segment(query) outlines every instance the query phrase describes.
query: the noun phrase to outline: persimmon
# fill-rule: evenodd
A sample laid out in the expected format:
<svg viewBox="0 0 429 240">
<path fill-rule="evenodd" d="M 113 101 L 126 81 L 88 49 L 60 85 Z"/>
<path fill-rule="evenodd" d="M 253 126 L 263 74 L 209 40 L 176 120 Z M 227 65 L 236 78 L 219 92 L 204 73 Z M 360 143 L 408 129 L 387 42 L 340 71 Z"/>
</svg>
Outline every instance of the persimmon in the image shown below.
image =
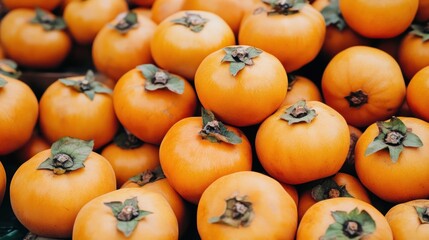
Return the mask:
<svg viewBox="0 0 429 240">
<path fill-rule="evenodd" d="M 323 102 L 322 94 L 318 86 L 313 81 L 308 78 L 304 76 L 289 74 L 288 77 L 288 87 L 286 96 L 282 103 L 280 107 L 293 104 L 300 100 L 314 101 L 318 101 Z"/>
<path fill-rule="evenodd" d="M 299 198 L 299 194 L 297 188 L 293 185 L 280 182 L 280 183 L 282 186 L 286 191 L 292 198 L 297 206 L 298 206 Z"/>
<path fill-rule="evenodd" d="M 423 120 L 429 122 L 429 114 L 428 110 L 427 105 L 423 99 L 429 99 L 429 66 L 427 66 L 417 72 L 410 81 L 407 87 L 406 102 L 413 115 L 414 115 Z"/>
<path fill-rule="evenodd" d="M 281 182 L 292 184 L 301 184 L 333 175 L 339 171 L 345 160 L 349 149 L 350 139 L 348 126 L 344 118 L 336 111 L 324 103 L 317 101 L 308 101 L 302 100 L 292 105 L 283 107 L 267 118 L 261 123 L 257 131 L 255 141 L 255 147 L 258 158 L 262 166 L 269 175 Z"/>
<path fill-rule="evenodd" d="M 355 148 L 355 164 L 357 175 L 362 184 L 370 191 L 381 199 L 387 202 L 396 203 L 408 201 L 419 198 L 426 198 L 429 194 L 429 178 L 427 174 L 429 170 L 429 148 L 425 147 L 429 142 L 429 123 L 417 118 L 411 117 L 393 117 L 385 121 L 378 121 L 366 128 L 362 135 L 359 138 Z"/>
<path fill-rule="evenodd" d="M 368 1 L 364 0 L 339 0 L 339 6 L 341 13 L 345 20 L 348 26 L 361 35 L 370 38 L 391 38 L 397 36 L 406 31 L 412 22 L 416 14 L 420 0 L 398 0 L 394 1 L 388 0 Z M 377 18 L 377 22 L 373 20 Z"/>
<path fill-rule="evenodd" d="M 326 30 L 324 18 L 320 12 L 315 9 L 308 3 L 301 1 L 265 0 L 259 6 L 255 6 L 252 14 L 249 14 L 244 17 L 240 25 L 240 29 L 238 35 L 238 43 L 241 45 L 250 45 L 272 54 L 280 60 L 287 72 L 291 72 L 299 69 L 313 60 L 318 54 L 322 46 L 325 36 Z"/>
<path fill-rule="evenodd" d="M 143 64 L 129 71 L 120 78 L 116 84 L 113 93 L 113 102 L 116 115 L 121 123 L 127 130 L 138 138 L 145 142 L 158 145 L 160 144 L 164 136 L 173 124 L 183 118 L 193 116 L 195 112 L 197 104 L 197 97 L 195 91 L 190 83 L 185 79 L 178 75 L 172 74 L 152 64 Z"/>
<path fill-rule="evenodd" d="M 159 193 L 148 191 L 138 188 L 124 188 L 110 192 L 93 199 L 83 206 L 77 215 L 73 230 L 73 239 L 88 240 L 94 239 L 117 240 L 124 240 L 128 239 L 133 240 L 141 239 L 178 240 L 178 229 L 177 220 L 170 206 L 165 198 Z"/>
<path fill-rule="evenodd" d="M 64 0 L 13 0 L 3 0 L 2 2 L 6 8 L 10 10 L 18 8 L 26 8 L 33 9 L 38 7 L 44 9 L 48 11 L 52 11 L 59 6 Z"/>
<path fill-rule="evenodd" d="M 395 114 L 405 99 L 406 88 L 404 79 L 399 65 L 392 56 L 381 50 L 373 47 L 365 46 L 355 46 L 343 50 L 330 60 L 323 73 L 321 84 L 322 93 L 326 103 L 343 115 L 348 124 L 357 127 L 365 127 L 379 120 L 385 120 Z"/>
<path fill-rule="evenodd" d="M 0 38 L 1 44 L 7 56 L 16 62 L 21 66 L 38 69 L 52 69 L 61 65 L 64 61 L 71 51 L 72 41 L 65 29 L 66 25 L 63 19 L 45 10 L 39 9 L 19 8 L 9 11 L 3 18 L 0 25 Z"/>
<path fill-rule="evenodd" d="M 141 188 L 145 190 L 152 191 L 159 193 L 167 200 L 174 212 L 176 216 L 179 226 L 179 236 L 183 236 L 188 229 L 189 223 L 189 217 L 188 208 L 186 204 L 184 199 L 176 192 L 168 182 L 160 166 L 155 167 L 157 168 L 150 169 L 135 175 L 122 185 L 121 188 Z"/>
<path fill-rule="evenodd" d="M 194 10 L 190 11 L 182 11 L 173 14 L 166 18 L 159 24 L 151 41 L 151 52 L 156 65 L 174 74 L 180 75 L 190 81 L 193 81 L 196 70 L 204 58 L 211 53 L 221 48 L 235 44 L 235 37 L 233 32 L 227 23 L 219 16 L 211 12 Z"/>
<path fill-rule="evenodd" d="M 19 77 L 19 72 L 13 67 L 17 67 L 15 63 L 7 60 L 2 60 L 0 63 L 0 102 L 2 106 L 0 117 L 0 155 L 6 155 L 22 147 L 30 138 L 37 123 L 39 112 L 39 105 L 37 97 L 31 88 L 24 82 L 13 77 Z"/>
<path fill-rule="evenodd" d="M 400 240 L 415 239 L 424 239 L 428 236 L 429 232 L 428 217 L 429 199 L 415 199 L 405 202 L 396 204 L 388 210 L 385 216 L 391 228 L 393 233 L 394 239 Z"/>
<path fill-rule="evenodd" d="M 266 175 L 257 172 L 247 171 L 242 171 L 223 176 L 210 184 L 203 194 L 197 208 L 197 229 L 202 240 L 257 239 L 288 239 L 293 240 L 297 226 L 297 208 L 295 203 L 291 196 L 282 188 L 278 181 Z"/>
<path fill-rule="evenodd" d="M 383 214 L 371 204 L 355 198 L 346 198 L 337 198 L 327 199 L 316 203 L 309 208 L 302 218 L 298 227 L 296 240 L 319 239 L 361 239 L 374 240 L 378 239 L 389 240 L 393 240 L 392 230 Z"/>
<path fill-rule="evenodd" d="M 39 102 L 40 108 L 39 124 L 42 135 L 51 143 L 52 143 L 63 137 L 67 136 L 87 140 L 94 140 L 94 149 L 98 150 L 103 146 L 112 140 L 118 128 L 118 121 L 115 114 L 113 106 L 113 102 L 111 94 L 112 90 L 108 88 L 101 82 L 95 81 L 95 77 L 93 72 L 89 70 L 84 76 L 80 75 L 59 79 L 51 84 L 43 93 Z"/>
<path fill-rule="evenodd" d="M 96 197 L 116 189 L 116 183 L 114 171 L 108 161 L 100 155 L 92 151 L 94 143 L 93 141 L 85 141 L 74 138 L 64 137 L 52 144 L 51 148 L 38 153 L 19 167 L 13 175 L 10 185 L 10 200 L 13 212 L 21 224 L 33 234 L 50 238 L 71 238 L 75 219 L 80 209 L 88 202 Z"/>
<path fill-rule="evenodd" d="M 66 21 L 69 31 L 75 42 L 81 45 L 91 45 L 94 39 L 103 26 L 115 18 L 119 14 L 128 10 L 128 5 L 126 0 L 75 0 L 69 2 L 65 7 L 63 13 L 64 20 Z"/>
<path fill-rule="evenodd" d="M 217 50 L 209 55 L 202 61 L 197 70 L 194 81 L 197 94 L 202 105 L 207 109 L 215 113 L 218 118 L 228 124 L 235 126 L 248 126 L 258 124 L 275 111 L 281 104 L 287 95 L 288 79 L 284 67 L 276 57 L 269 53 L 257 48 L 251 46 L 237 45 L 233 45 Z"/>
<path fill-rule="evenodd" d="M 153 61 L 150 50 L 150 43 L 156 28 L 156 24 L 149 19 L 141 16 L 132 11 L 120 14 L 117 18 L 105 25 L 97 34 L 92 45 L 92 58 L 97 70 L 116 81 L 127 72 L 139 65 L 144 64 L 153 63 Z"/>
<path fill-rule="evenodd" d="M 175 190 L 186 200 L 194 204 L 197 204 L 204 190 L 214 181 L 220 177 L 234 172 L 251 170 L 252 164 L 252 151 L 250 143 L 248 139 L 241 130 L 233 126 L 225 125 L 216 119 L 214 114 L 207 110 L 203 109 L 201 117 L 188 117 L 181 120 L 176 123 L 168 130 L 161 143 L 159 153 L 161 166 L 168 181 Z"/>
<path fill-rule="evenodd" d="M 155 145 L 143 142 L 127 131 L 123 130 L 116 135 L 112 143 L 109 144 L 102 149 L 100 154 L 108 160 L 114 169 L 118 187 L 122 186 L 130 178 L 144 171 L 153 169 L 159 165 L 159 147 Z"/>
</svg>

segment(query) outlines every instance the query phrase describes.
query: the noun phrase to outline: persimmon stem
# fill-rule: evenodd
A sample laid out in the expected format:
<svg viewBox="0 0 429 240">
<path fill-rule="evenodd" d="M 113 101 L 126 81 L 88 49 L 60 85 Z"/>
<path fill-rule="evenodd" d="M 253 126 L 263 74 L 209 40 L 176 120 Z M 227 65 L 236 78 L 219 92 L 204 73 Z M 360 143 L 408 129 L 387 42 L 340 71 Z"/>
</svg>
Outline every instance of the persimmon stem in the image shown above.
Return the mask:
<svg viewBox="0 0 429 240">
<path fill-rule="evenodd" d="M 124 207 L 117 216 L 117 219 L 121 221 L 130 221 L 135 218 L 139 215 L 139 209 L 135 208 L 134 206 L 128 205 Z"/>
<path fill-rule="evenodd" d="M 388 133 L 387 132 L 385 139 L 384 139 L 387 144 L 395 146 L 400 145 L 405 137 L 403 134 L 397 131 L 392 131 Z"/>
<path fill-rule="evenodd" d="M 328 193 L 328 197 L 331 198 L 337 198 L 341 196 L 341 192 L 337 189 L 335 188 L 331 188 Z"/>
<path fill-rule="evenodd" d="M 346 96 L 345 99 L 349 102 L 349 106 L 354 108 L 358 108 L 368 102 L 368 95 L 364 92 L 362 90 L 358 90 L 354 92 L 350 92 L 350 95 Z"/>
<path fill-rule="evenodd" d="M 358 222 L 354 221 L 346 221 L 344 225 L 344 229 L 343 230 L 345 235 L 351 239 L 351 238 L 355 238 L 361 235 L 362 233 L 362 228 L 360 224 Z"/>
</svg>

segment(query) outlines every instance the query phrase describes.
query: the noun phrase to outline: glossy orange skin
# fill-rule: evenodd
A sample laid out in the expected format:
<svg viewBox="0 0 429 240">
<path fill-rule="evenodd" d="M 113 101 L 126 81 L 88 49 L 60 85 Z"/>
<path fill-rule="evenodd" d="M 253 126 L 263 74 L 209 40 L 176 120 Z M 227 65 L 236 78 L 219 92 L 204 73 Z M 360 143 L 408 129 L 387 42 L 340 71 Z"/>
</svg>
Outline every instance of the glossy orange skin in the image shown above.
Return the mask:
<svg viewBox="0 0 429 240">
<path fill-rule="evenodd" d="M 355 198 L 371 204 L 371 199 L 370 201 L 369 195 L 367 191 L 357 178 L 351 175 L 346 173 L 339 172 L 331 178 L 340 186 L 344 186 L 350 195 L 351 195 Z M 317 202 L 312 198 L 311 193 L 311 188 L 303 191 L 299 196 L 298 211 L 298 216 L 300 220 L 302 217 L 309 208 Z"/>
<path fill-rule="evenodd" d="M 73 239 L 90 240 L 90 239 L 123 240 L 152 239 L 167 240 L 174 240 L 178 239 L 178 227 L 176 218 L 173 211 L 166 200 L 162 195 L 155 192 L 148 191 L 138 188 L 125 188 L 110 192 L 96 198 L 89 202 L 82 208 L 77 217 L 73 231 Z M 153 212 L 141 219 L 132 233 L 128 238 L 116 228 L 117 221 L 109 207 L 103 203 L 117 201 L 123 202 L 127 199 L 137 197 L 139 209 Z"/>
<path fill-rule="evenodd" d="M 132 69 L 119 79 L 114 89 L 113 98 L 114 109 L 119 120 L 125 128 L 137 137 L 145 142 L 159 145 L 166 133 L 172 125 L 181 119 L 194 115 L 196 109 L 197 101 L 196 94 L 190 83 L 180 76 L 175 76 L 184 81 L 185 87 L 184 92 L 180 94 L 172 92 L 167 89 L 163 89 L 155 91 L 149 91 L 144 88 L 146 80 L 141 72 L 137 69 Z"/>
<path fill-rule="evenodd" d="M 16 151 L 15 151 L 17 159 L 19 162 L 23 163 L 41 151 L 48 149 L 50 149 L 51 145 L 49 143 L 41 134 L 36 131 L 33 131 L 33 134 L 32 134 L 30 139 L 21 147 Z"/>
<path fill-rule="evenodd" d="M 238 43 L 244 45 L 250 45 L 261 49 L 272 54 L 280 60 L 288 73 L 299 69 L 311 61 L 316 57 L 320 50 L 324 41 L 326 29 L 324 19 L 321 13 L 315 9 L 309 4 L 305 4 L 299 13 L 288 15 L 274 15 L 268 16 L 265 12 L 258 14 L 249 14 L 242 20 L 238 37 Z"/>
<path fill-rule="evenodd" d="M 152 191 L 161 194 L 168 202 L 173 210 L 178 222 L 179 228 L 179 235 L 182 236 L 185 234 L 189 224 L 189 213 L 188 215 L 186 204 L 184 200 L 171 186 L 166 178 L 164 178 L 154 182 L 146 184 L 140 187 L 138 184 L 130 181 L 125 182 L 120 188 L 140 188 L 148 191 Z"/>
<path fill-rule="evenodd" d="M 323 102 L 322 95 L 320 90 L 316 84 L 313 81 L 306 77 L 297 75 L 295 81 L 292 86 L 289 83 L 287 94 L 280 107 L 288 105 L 293 104 L 300 100 L 314 101 L 318 101 Z"/>
<path fill-rule="evenodd" d="M 55 81 L 46 89 L 42 95 L 39 103 L 40 107 L 39 123 L 42 135 L 51 143 L 52 143 L 64 136 L 68 136 L 85 140 L 94 140 L 94 149 L 97 150 L 112 140 L 118 128 L 118 121 L 115 115 L 112 98 L 111 94 L 97 93 L 92 101 L 83 93 L 77 91 L 72 87 L 66 86 L 59 81 Z"/>
<path fill-rule="evenodd" d="M 37 235 L 52 238 L 68 238 L 72 236 L 73 225 L 77 214 L 81 207 L 94 198 L 101 195 L 116 189 L 116 182 L 114 172 L 108 161 L 100 155 L 94 152 L 90 154 L 84 163 L 85 167 L 62 175 L 57 175 L 49 170 L 37 170 L 38 166 L 51 155 L 50 148 L 37 154 L 21 165 L 15 173 L 11 181 L 10 190 L 10 197 L 12 209 L 18 219 L 28 230 Z"/>
<path fill-rule="evenodd" d="M 426 198 L 429 194 L 429 178 L 427 174 L 429 170 L 429 148 L 425 147 L 429 144 L 429 123 L 419 119 L 410 117 L 399 117 L 408 128 L 412 129 L 413 133 L 419 136 L 423 143 L 423 147 L 415 148 L 405 147 L 401 153 L 397 162 L 393 163 L 387 150 L 382 150 L 367 156 L 363 156 L 367 147 L 374 139 L 378 135 L 379 131 L 375 123 L 371 125 L 363 132 L 356 145 L 355 152 L 355 165 L 357 174 L 362 184 L 370 191 L 383 200 L 390 202 L 396 203 L 408 201 L 419 198 Z"/>
<path fill-rule="evenodd" d="M 0 160 L 0 207 L 3 201 L 6 189 L 7 179 L 6 173 L 3 165 Z"/>
<path fill-rule="evenodd" d="M 377 1 L 355 0 L 342 0 L 338 2 L 340 10 L 346 22 L 349 26 L 351 28 L 361 35 L 370 38 L 391 38 L 399 35 L 407 29 L 413 20 L 418 8 L 419 0 L 381 0 Z M 377 18 L 377 22 L 373 20 Z"/>
<path fill-rule="evenodd" d="M 410 81 L 407 87 L 406 102 L 409 108 L 414 115 L 423 120 L 429 123 L 429 113 L 427 110 L 427 105 L 423 99 L 428 99 L 429 95 L 429 66 L 422 68 L 419 72 L 418 71 Z"/>
<path fill-rule="evenodd" d="M 224 20 L 211 12 L 194 10 L 187 12 L 198 14 L 202 17 L 209 20 L 200 32 L 194 32 L 182 25 L 171 22 L 171 20 L 180 18 L 184 16 L 186 11 L 180 11 L 173 14 L 166 18 L 159 24 L 151 41 L 151 50 L 152 56 L 158 66 L 175 74 L 182 76 L 191 81 L 194 79 L 195 72 L 200 64 L 206 56 L 215 51 L 224 47 L 235 44 L 235 37 L 233 32 Z"/>
<path fill-rule="evenodd" d="M 315 110 L 318 115 L 309 123 L 300 123 L 289 125 L 287 121 L 280 119 L 280 116 L 284 114 L 288 106 L 283 107 L 263 121 L 257 131 L 255 142 L 256 153 L 260 162 L 269 175 L 281 182 L 292 184 L 299 184 L 308 182 L 332 175 L 338 172 L 345 160 L 349 147 L 350 142 L 349 131 L 346 121 L 339 113 L 325 104 L 318 101 L 307 101 L 307 106 Z"/>
<path fill-rule="evenodd" d="M 92 59 L 98 71 L 117 81 L 120 77 L 130 70 L 141 64 L 153 63 L 153 61 L 150 50 L 150 43 L 156 28 L 156 24 L 148 18 L 138 15 L 138 26 L 129 30 L 125 35 L 110 26 L 114 25 L 124 17 L 124 14 L 119 14 L 117 18 L 106 25 L 99 31 L 94 40 L 92 47 Z"/>
<path fill-rule="evenodd" d="M 267 52 L 263 52 L 257 57 L 253 58 L 254 65 L 245 67 L 235 77 L 231 75 L 229 68 L 230 64 L 226 62 L 222 63 L 221 61 L 225 54 L 224 49 L 219 49 L 205 58 L 198 68 L 194 80 L 196 92 L 201 103 L 205 108 L 213 112 L 217 118 L 226 123 L 236 126 L 247 126 L 259 123 L 275 111 L 280 105 L 287 95 L 288 79 L 284 68 L 277 58 Z"/>
<path fill-rule="evenodd" d="M 281 185 L 275 180 L 270 177 L 257 172 L 248 171 L 244 171 L 226 175 L 213 182 L 204 192 L 198 205 L 197 214 L 197 224 L 198 232 L 202 240 L 222 240 L 235 239 L 239 240 L 243 239 L 294 239 L 297 223 L 297 215 L 296 204 L 289 194 L 286 193 Z M 248 226 L 235 228 L 224 224 L 213 224 L 208 222 L 210 218 L 222 215 L 225 210 L 225 200 L 235 196 L 247 196 L 246 201 L 251 201 L 254 214 L 253 218 Z"/>
<path fill-rule="evenodd" d="M 347 123 L 356 127 L 365 127 L 379 120 L 384 120 L 396 113 L 405 98 L 405 94 L 406 90 L 405 83 L 400 67 L 393 57 L 383 51 L 376 48 L 365 46 L 354 46 L 342 51 L 338 54 L 329 62 L 324 71 L 321 82 L 322 93 L 325 101 L 328 105 L 335 109 L 342 114 L 347 121 Z M 345 97 L 358 90 L 361 90 L 368 95 L 368 102 L 358 107 L 350 107 L 349 103 Z"/>
<path fill-rule="evenodd" d="M 398 61 L 405 76 L 409 80 L 420 70 L 425 67 L 429 65 L 429 41 L 423 42 L 421 37 L 417 36 L 413 34 L 409 33 L 409 34 L 405 35 L 401 42 L 398 49 Z"/>
<path fill-rule="evenodd" d="M 117 186 L 122 186 L 130 178 L 138 174 L 147 170 L 151 170 L 155 168 L 159 165 L 159 147 L 145 142 L 142 146 L 132 149 L 124 149 L 120 147 L 114 143 L 110 143 L 101 151 L 101 155 L 105 157 L 110 163 L 114 169 L 117 182 Z"/>
<path fill-rule="evenodd" d="M 160 162 L 165 175 L 172 187 L 186 200 L 192 203 L 197 204 L 204 190 L 214 181 L 220 177 L 233 172 L 251 170 L 252 164 L 252 154 L 250 142 L 244 134 L 237 128 L 226 125 L 228 129 L 236 134 L 242 139 L 242 143 L 234 145 L 222 142 L 220 143 L 213 143 L 201 137 L 198 133 L 202 128 L 202 121 L 201 117 L 189 117 L 181 120 L 174 124 L 169 130 L 165 136 L 160 146 Z"/>
<path fill-rule="evenodd" d="M 14 151 L 23 146 L 31 137 L 34 128 L 37 122 L 39 111 L 39 106 L 37 98 L 31 88 L 27 84 L 22 81 L 18 80 L 2 75 L 0 77 L 7 81 L 7 84 L 0 89 L 0 102 L 2 106 L 0 113 L 0 155 L 5 155 Z"/>
<path fill-rule="evenodd" d="M 429 1 L 427 0 L 419 0 L 419 3 L 417 11 L 415 18 L 416 21 L 421 22 L 425 22 L 429 20 Z"/>
<path fill-rule="evenodd" d="M 57 67 L 62 63 L 71 51 L 72 41 L 69 35 L 63 30 L 57 30 L 47 31 L 43 29 L 42 25 L 29 22 L 36 16 L 35 10 L 21 8 L 19 9 L 12 10 L 6 14 L 2 20 L 0 26 L 0 39 L 2 46 L 8 57 L 16 62 L 21 66 L 30 68 L 45 69 L 49 69 Z"/>
<path fill-rule="evenodd" d="M 184 4 L 185 0 L 157 0 L 156 2 L 155 0 L 151 8 L 151 18 L 154 22 L 158 24 L 162 22 L 164 19 L 173 14 L 182 10 L 183 2 Z"/>
<path fill-rule="evenodd" d="M 424 239 L 428 237 L 429 231 L 429 225 L 420 221 L 417 213 L 415 207 L 429 207 L 429 199 L 417 199 L 406 202 L 400 203 L 396 205 L 389 209 L 385 216 L 392 230 L 395 240 L 418 239 Z"/>
<path fill-rule="evenodd" d="M 43 8 L 44 9 L 50 11 L 54 10 L 56 7 L 60 6 L 60 3 L 64 0 L 3 0 L 2 2 L 5 7 L 10 10 L 12 9 L 21 8 L 28 8 L 33 9 L 37 7 Z"/>
<path fill-rule="evenodd" d="M 241 22 L 245 15 L 249 12 L 253 11 L 255 5 L 261 1 L 257 0 L 213 0 L 209 1 L 201 0 L 184 0 L 182 10 L 199 10 L 208 11 L 216 14 L 226 21 L 231 28 L 235 34 L 238 34 L 240 27 Z"/>
<path fill-rule="evenodd" d="M 332 211 L 344 211 L 349 212 L 357 207 L 359 211 L 365 210 L 373 219 L 375 221 L 376 227 L 375 231 L 361 239 L 370 240 L 377 240 L 381 239 L 386 240 L 392 240 L 393 238 L 392 231 L 387 221 L 384 217 L 383 214 L 372 205 L 356 198 L 333 198 L 318 202 L 311 206 L 304 215 L 299 224 L 297 231 L 297 236 L 296 240 L 318 239 L 325 234 L 326 230 L 330 224 L 334 223 L 335 221 L 331 214 Z"/>
<path fill-rule="evenodd" d="M 75 1 L 71 1 L 64 7 L 63 17 L 67 24 L 69 30 L 75 42 L 81 45 L 90 45 L 103 26 L 115 18 L 119 14 L 128 10 L 128 5 L 126 0 L 77 0 Z"/>
<path fill-rule="evenodd" d="M 299 194 L 295 186 L 293 185 L 288 184 L 280 182 L 279 182 L 286 191 L 292 198 L 297 206 L 298 206 L 299 198 Z"/>
</svg>

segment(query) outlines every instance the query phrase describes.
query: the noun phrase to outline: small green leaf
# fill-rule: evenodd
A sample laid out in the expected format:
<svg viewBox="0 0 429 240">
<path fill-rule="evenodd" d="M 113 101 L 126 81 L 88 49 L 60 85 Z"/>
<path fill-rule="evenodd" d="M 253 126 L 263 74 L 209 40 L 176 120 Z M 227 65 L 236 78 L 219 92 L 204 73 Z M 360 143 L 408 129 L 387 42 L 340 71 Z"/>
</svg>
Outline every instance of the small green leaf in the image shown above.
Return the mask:
<svg viewBox="0 0 429 240">
<path fill-rule="evenodd" d="M 289 125 L 298 123 L 303 122 L 310 123 L 316 116 L 317 118 L 317 114 L 315 110 L 308 107 L 307 108 L 306 101 L 304 100 L 300 100 L 294 104 L 286 109 L 285 113 L 280 116 L 280 118 L 288 122 Z"/>
<path fill-rule="evenodd" d="M 126 222 L 122 221 L 118 221 L 117 224 L 117 229 L 118 229 L 122 232 L 123 232 L 126 237 L 129 237 L 136 227 L 138 223 L 138 221 L 128 221 Z"/>
<path fill-rule="evenodd" d="M 95 91 L 93 90 L 88 90 L 83 93 L 91 100 L 93 100 L 95 96 Z"/>
<path fill-rule="evenodd" d="M 181 25 L 185 26 L 186 27 L 192 31 L 197 33 L 203 30 L 205 25 L 209 20 L 201 17 L 201 15 L 193 13 L 187 12 L 185 12 L 185 16 L 184 16 L 180 18 L 171 20 L 171 22 Z"/>
<path fill-rule="evenodd" d="M 124 34 L 125 34 L 132 29 L 136 28 L 138 25 L 138 18 L 136 13 L 132 11 L 130 11 L 119 16 L 122 17 L 116 24 L 114 24 L 108 25 L 112 28 L 118 31 L 119 33 Z"/>
<path fill-rule="evenodd" d="M 230 63 L 229 70 L 232 76 L 237 76 L 238 72 L 245 68 L 246 66 L 250 66 L 254 64 L 253 59 L 254 58 L 258 57 L 263 51 L 259 49 L 252 47 L 233 46 L 235 47 L 227 47 L 223 48 L 226 54 L 224 56 L 221 61 L 222 63 L 225 62 Z"/>
<path fill-rule="evenodd" d="M 206 109 L 202 108 L 202 119 L 203 127 L 199 134 L 201 136 L 205 139 L 211 142 L 216 143 L 223 142 L 231 144 L 238 144 L 242 142 L 241 138 L 233 132 L 228 130 L 226 126 L 221 122 L 215 119 L 214 114 L 210 111 Z"/>
<path fill-rule="evenodd" d="M 422 42 L 427 42 L 425 41 L 429 40 L 429 23 L 426 23 L 425 25 L 417 23 L 413 23 L 415 24 L 411 24 L 412 31 L 410 31 L 410 34 L 413 34 L 417 36 L 422 38 Z"/>
<path fill-rule="evenodd" d="M 339 7 L 339 1 L 337 0 L 331 0 L 329 5 L 324 8 L 323 8 L 321 12 L 324 17 L 326 26 L 333 25 L 335 25 L 339 30 L 343 30 L 346 26 L 346 22 L 345 21 L 341 15 Z"/>
<path fill-rule="evenodd" d="M 334 218 L 336 222 L 340 224 L 344 224 L 348 219 L 349 221 L 348 213 L 344 211 L 335 211 L 331 213 L 332 217 Z"/>
<path fill-rule="evenodd" d="M 35 10 L 36 14 L 34 18 L 30 20 L 31 23 L 35 23 L 41 25 L 45 31 L 62 30 L 66 28 L 66 22 L 60 17 L 53 16 L 51 15 L 46 11 L 42 9 L 37 7 Z"/>
<path fill-rule="evenodd" d="M 419 147 L 423 146 L 423 143 L 419 137 L 415 134 L 407 131 L 406 135 L 402 143 L 405 147 Z"/>
<path fill-rule="evenodd" d="M 208 222 L 212 224 L 224 224 L 228 226 L 237 228 L 241 226 L 245 227 L 249 226 L 254 216 L 253 208 L 252 203 L 246 200 L 246 196 L 241 197 L 237 196 L 225 200 L 226 202 L 226 208 L 224 212 L 221 216 L 216 216 L 209 218 Z"/>
<path fill-rule="evenodd" d="M 137 67 L 138 71 L 139 69 L 146 80 L 145 83 L 145 90 L 152 91 L 166 88 L 170 91 L 181 95 L 184 91 L 185 86 L 185 82 L 181 79 L 174 75 L 164 70 L 158 68 L 152 64 L 144 64 Z"/>
<path fill-rule="evenodd" d="M 136 67 L 142 74 L 146 80 L 149 80 L 155 77 L 155 73 L 159 70 L 159 68 L 152 64 L 144 64 Z"/>
<path fill-rule="evenodd" d="M 122 211 L 123 207 L 123 203 L 120 201 L 114 201 L 105 203 L 104 204 L 110 207 L 114 216 L 116 216 Z"/>
<path fill-rule="evenodd" d="M 320 183 L 312 188 L 311 193 L 312 198 L 316 201 L 319 201 L 331 198 L 340 197 L 353 197 L 347 190 L 345 185 L 339 185 L 334 181 L 332 177 L 330 177 L 325 179 Z"/>
<path fill-rule="evenodd" d="M 231 62 L 230 65 L 229 69 L 232 75 L 235 76 L 237 75 L 239 71 L 243 69 L 246 65 L 245 63 L 241 62 Z"/>
<path fill-rule="evenodd" d="M 21 71 L 17 71 L 18 67 L 17 63 L 12 60 L 8 59 L 0 59 L 0 74 L 13 78 L 18 79 L 21 75 Z"/>
<path fill-rule="evenodd" d="M 5 79 L 1 78 L 0 79 L 0 88 L 3 87 L 8 83 Z"/>
<path fill-rule="evenodd" d="M 428 207 L 424 207 L 414 206 L 414 210 L 415 209 L 418 216 L 421 224 L 428 224 L 429 222 L 429 209 Z"/>
<path fill-rule="evenodd" d="M 139 185 L 140 187 L 146 185 L 146 184 L 155 182 L 162 179 L 166 178 L 161 167 L 162 166 L 159 166 L 153 170 L 147 170 L 128 179 L 130 180 L 130 181 Z"/>
<path fill-rule="evenodd" d="M 80 79 L 76 79 L 62 78 L 58 80 L 66 86 L 67 86 L 71 87 L 77 91 L 78 91 L 85 94 L 92 101 L 97 93 L 104 94 L 111 94 L 112 90 L 101 83 L 97 81 L 95 81 L 95 76 L 93 72 L 94 71 L 88 70 L 85 76 L 84 76 Z"/>
<path fill-rule="evenodd" d="M 365 152 L 365 156 L 367 156 L 374 153 L 379 151 L 385 148 L 387 148 L 387 144 L 385 144 L 383 138 L 379 139 L 380 138 L 376 138 L 374 141 L 369 144 Z"/>
<path fill-rule="evenodd" d="M 393 146 L 388 145 L 387 147 L 388 147 L 390 157 L 393 163 L 396 163 L 398 160 L 400 154 L 403 150 L 403 145 Z"/>
</svg>

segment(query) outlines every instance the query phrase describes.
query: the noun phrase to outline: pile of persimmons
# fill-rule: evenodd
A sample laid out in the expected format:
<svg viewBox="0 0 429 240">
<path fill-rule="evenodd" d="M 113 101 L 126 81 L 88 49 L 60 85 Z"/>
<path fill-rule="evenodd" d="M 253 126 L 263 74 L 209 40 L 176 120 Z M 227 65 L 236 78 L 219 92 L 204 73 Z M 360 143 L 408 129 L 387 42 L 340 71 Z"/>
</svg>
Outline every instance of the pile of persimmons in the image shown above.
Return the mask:
<svg viewBox="0 0 429 240">
<path fill-rule="evenodd" d="M 299 240 L 368 239 L 429 239 L 429 0 L 174 0 L 3 0 L 0 32 L 0 239 L 216 239 L 295 239 Z M 57 76 L 52 82 L 42 79 L 49 73 Z M 38 73 L 39 78 L 34 81 L 28 73 Z"/>
</svg>

